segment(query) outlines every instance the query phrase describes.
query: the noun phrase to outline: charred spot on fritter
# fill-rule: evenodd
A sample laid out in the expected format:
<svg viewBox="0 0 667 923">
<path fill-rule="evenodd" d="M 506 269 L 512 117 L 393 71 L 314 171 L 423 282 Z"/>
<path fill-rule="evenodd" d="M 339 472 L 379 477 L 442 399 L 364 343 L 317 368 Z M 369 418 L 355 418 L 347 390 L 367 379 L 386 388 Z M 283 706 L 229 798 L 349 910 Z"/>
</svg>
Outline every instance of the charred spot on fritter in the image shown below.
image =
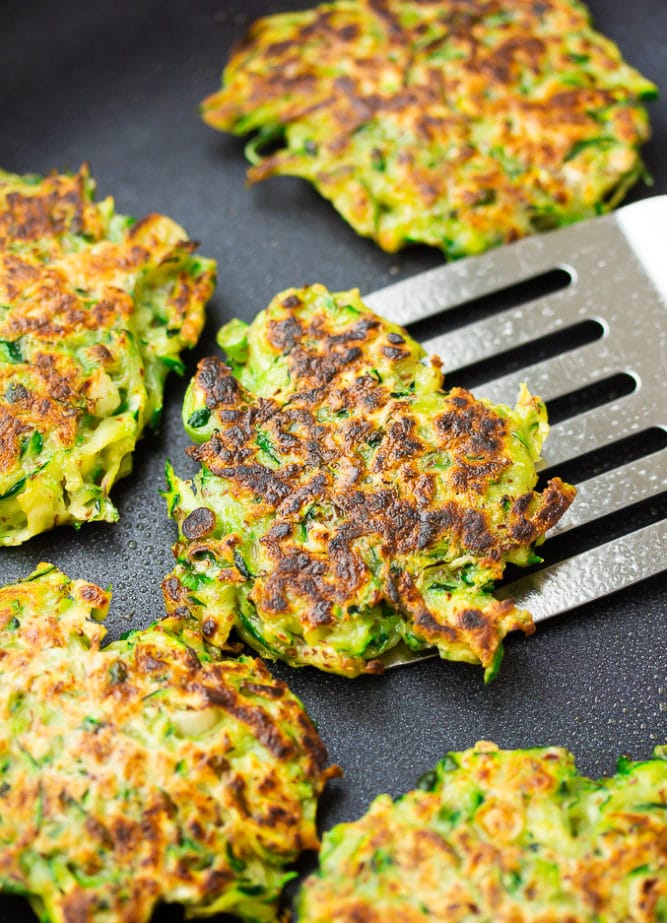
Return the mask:
<svg viewBox="0 0 667 923">
<path fill-rule="evenodd" d="M 239 135 L 254 134 L 246 148 L 251 183 L 279 174 L 299 176 L 312 182 L 359 234 L 370 237 L 389 252 L 417 242 L 441 247 L 448 256 L 458 257 L 611 209 L 644 172 L 638 149 L 651 133 L 643 100 L 655 97 L 656 87 L 624 62 L 616 45 L 592 29 L 587 9 L 577 0 L 467 0 L 463 7 L 458 0 L 334 0 L 311 9 L 261 18 L 235 48 L 222 76 L 222 88 L 203 101 L 202 116 L 212 127 Z M 283 342 L 293 337 L 294 323 L 280 320 Z M 390 355 L 399 344 L 385 346 Z"/>
<path fill-rule="evenodd" d="M 282 293 L 246 328 L 234 321 L 219 335 L 230 365 L 211 359 L 203 360 L 186 396 L 182 419 L 197 444 L 187 451 L 203 468 L 191 483 L 179 480 L 169 468 L 167 500 L 179 528 L 175 569 L 163 583 L 167 608 L 173 612 L 184 606 L 203 623 L 214 622 L 204 631 L 211 644 L 226 646 L 231 628 L 263 654 L 348 675 L 378 670 L 378 656 L 403 641 L 415 649 L 436 645 L 443 657 L 482 664 L 490 678 L 500 663 L 503 637 L 512 629 L 534 630 L 528 613 L 493 597 L 492 587 L 508 563 L 529 563 L 533 547 L 572 501 L 574 490 L 555 478 L 543 493 L 535 492 L 535 465 L 547 430 L 545 406 L 523 388 L 516 409 L 481 401 L 464 389 L 443 390 L 440 362 L 425 363 L 422 349 L 405 332 L 368 311 L 355 291 L 331 295 L 320 285 Z M 234 395 L 230 401 L 211 401 L 212 390 Z"/>
<path fill-rule="evenodd" d="M 147 921 L 159 903 L 183 903 L 190 915 L 231 913 L 246 921 L 276 921 L 280 892 L 300 851 L 317 847 L 315 816 L 318 796 L 338 767 L 327 767 L 327 752 L 306 712 L 284 683 L 275 680 L 261 662 L 247 657 L 220 661 L 207 646 L 192 619 L 169 618 L 102 648 L 109 593 L 91 584 L 71 580 L 53 566 L 44 564 L 24 581 L 0 588 L 0 658 L 3 682 L 0 691 L 0 801 L 0 886 L 34 900 L 44 921 Z"/>
<path fill-rule="evenodd" d="M 161 410 L 164 380 L 170 368 L 181 370 L 180 351 L 195 344 L 203 324 L 204 306 L 214 287 L 215 263 L 193 256 L 194 245 L 179 226 L 165 216 L 151 215 L 139 222 L 115 213 L 112 200 L 95 201 L 93 180 L 84 166 L 78 174 L 22 177 L 0 171 L 0 431 L 0 544 L 13 545 L 56 525 L 119 518 L 109 494 L 115 481 L 130 472 L 133 448 L 146 425 L 155 426 Z"/>
</svg>

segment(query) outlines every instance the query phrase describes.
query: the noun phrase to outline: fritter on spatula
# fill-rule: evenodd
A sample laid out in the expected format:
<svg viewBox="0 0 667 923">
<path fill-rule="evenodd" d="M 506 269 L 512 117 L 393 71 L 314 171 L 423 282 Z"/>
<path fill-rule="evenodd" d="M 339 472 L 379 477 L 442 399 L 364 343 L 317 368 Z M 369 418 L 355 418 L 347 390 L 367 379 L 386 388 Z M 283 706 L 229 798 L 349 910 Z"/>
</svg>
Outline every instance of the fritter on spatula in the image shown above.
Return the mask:
<svg viewBox="0 0 667 923">
<path fill-rule="evenodd" d="M 523 388 L 515 409 L 492 405 L 459 388 L 444 392 L 439 361 L 423 364 L 423 350 L 399 327 L 381 319 L 363 305 L 356 290 L 333 295 L 316 285 L 282 293 L 249 326 L 234 321 L 220 332 L 232 368 L 216 357 L 203 360 L 185 398 L 184 418 L 188 432 L 199 444 L 188 452 L 203 468 L 190 483 L 168 469 L 168 509 L 178 524 L 177 566 L 163 584 L 168 610 L 196 614 L 208 641 L 224 648 L 232 628 L 263 655 L 351 676 L 380 670 L 379 656 L 402 641 L 415 650 L 435 646 L 444 658 L 482 664 L 489 679 L 499 667 L 504 634 L 513 629 L 533 630 L 530 614 L 494 597 L 491 589 L 508 562 L 523 565 L 535 560 L 533 548 L 573 500 L 574 489 L 555 478 L 538 494 L 535 466 L 547 429 L 545 405 Z"/>
</svg>

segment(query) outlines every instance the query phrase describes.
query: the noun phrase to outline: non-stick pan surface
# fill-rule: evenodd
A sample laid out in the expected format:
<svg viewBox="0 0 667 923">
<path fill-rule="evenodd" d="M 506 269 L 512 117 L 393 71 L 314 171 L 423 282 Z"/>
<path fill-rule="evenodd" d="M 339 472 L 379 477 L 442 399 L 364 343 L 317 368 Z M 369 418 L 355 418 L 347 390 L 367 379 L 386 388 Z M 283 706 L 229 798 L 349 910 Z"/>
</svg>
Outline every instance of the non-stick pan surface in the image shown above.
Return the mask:
<svg viewBox="0 0 667 923">
<path fill-rule="evenodd" d="M 235 315 L 250 319 L 277 290 L 319 280 L 334 290 L 356 286 L 368 292 L 442 261 L 440 253 L 420 247 L 392 256 L 356 236 L 305 182 L 284 178 L 246 190 L 241 142 L 211 131 L 198 119 L 197 103 L 216 88 L 229 48 L 255 16 L 307 5 L 301 0 L 135 0 L 128 2 L 13 0 L 1 4 L 0 165 L 16 172 L 42 172 L 91 162 L 100 195 L 114 194 L 119 211 L 139 216 L 158 210 L 178 220 L 201 245 L 201 253 L 219 260 L 219 284 L 201 345 L 189 358 L 189 375 L 199 357 L 215 351 L 214 334 L 222 322 Z M 480 669 L 433 660 L 355 682 L 279 664 L 272 669 L 303 699 L 329 749 L 331 759 L 344 767 L 345 777 L 329 785 L 320 814 L 322 828 L 359 816 L 378 792 L 402 793 L 447 750 L 464 748 L 488 738 L 507 748 L 557 743 L 574 751 L 581 771 L 595 775 L 612 771 L 619 753 L 646 758 L 656 743 L 667 741 L 667 605 L 664 576 L 542 625 L 533 638 L 510 638 L 499 679 L 485 688 Z M 171 458 L 180 474 L 195 470 L 183 452 L 187 444 L 179 419 L 185 382 L 173 380 L 168 387 L 162 431 L 146 437 L 137 449 L 133 475 L 118 484 L 113 495 L 121 511 L 120 524 L 56 530 L 17 549 L 0 549 L 0 583 L 26 576 L 41 560 L 51 561 L 71 575 L 113 586 L 114 598 L 108 624 L 112 638 L 132 627 L 146 626 L 163 612 L 159 583 L 172 564 L 170 545 L 176 535 L 160 497 L 165 459 Z M 618 42 L 626 58 L 664 88 L 664 100 L 650 105 L 654 135 L 644 154 L 655 184 L 638 186 L 631 198 L 667 192 L 667 4 L 662 0 L 590 0 L 596 25 Z M 0 896 L 0 923 L 26 923 L 34 918 L 22 901 Z M 158 923 L 180 920 L 182 911 L 164 907 L 156 916 Z"/>
</svg>

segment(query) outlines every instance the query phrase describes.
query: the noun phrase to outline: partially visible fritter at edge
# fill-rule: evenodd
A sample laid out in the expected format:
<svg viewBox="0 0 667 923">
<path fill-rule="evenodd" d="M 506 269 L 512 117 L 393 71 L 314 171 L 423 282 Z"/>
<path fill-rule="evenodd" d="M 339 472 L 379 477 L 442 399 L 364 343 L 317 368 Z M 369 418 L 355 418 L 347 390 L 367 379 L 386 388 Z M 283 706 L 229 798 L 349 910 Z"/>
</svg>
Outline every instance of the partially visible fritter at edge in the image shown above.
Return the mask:
<svg viewBox="0 0 667 923">
<path fill-rule="evenodd" d="M 472 750 L 449 754 L 420 782 L 420 788 L 394 801 L 382 794 L 359 821 L 337 826 L 324 835 L 319 870 L 307 880 L 297 900 L 297 923 L 520 923 L 660 923 L 667 919 L 667 746 L 657 747 L 654 758 L 636 763 L 622 757 L 615 776 L 596 781 L 578 774 L 571 753 L 556 747 L 509 751 L 481 742 Z"/>
<path fill-rule="evenodd" d="M 279 14 L 258 20 L 235 48 L 223 75 L 222 88 L 202 103 L 203 118 L 214 128 L 252 137 L 247 147 L 251 183 L 284 173 L 308 179 L 358 233 L 373 239 L 388 252 L 416 242 L 436 246 L 452 259 L 610 210 L 644 172 L 639 150 L 651 132 L 643 101 L 656 97 L 656 86 L 623 61 L 617 46 L 592 28 L 586 6 L 574 0 L 339 0 L 304 11 Z"/>
<path fill-rule="evenodd" d="M 44 563 L 24 581 L 0 588 L 0 890 L 27 898 L 41 923 L 148 923 L 160 902 L 184 904 L 187 918 L 230 913 L 249 923 L 276 923 L 279 895 L 301 850 L 318 848 L 315 818 L 318 797 L 337 767 L 328 767 L 326 750 L 300 702 L 255 659 L 220 660 L 207 651 L 195 622 L 170 618 L 101 648 L 109 594 L 91 583 L 70 579 L 54 567 Z"/>
<path fill-rule="evenodd" d="M 108 494 L 116 480 L 130 472 L 134 447 L 145 426 L 154 426 L 160 417 L 164 381 L 170 370 L 182 371 L 181 350 L 195 345 L 203 326 L 204 309 L 215 284 L 215 262 L 193 255 L 196 246 L 170 218 L 153 214 L 139 221 L 115 213 L 113 199 L 94 201 L 94 184 L 86 167 L 73 175 L 19 176 L 0 171 L 0 545 L 16 545 L 54 526 L 98 520 L 115 521 L 119 515 Z"/>
<path fill-rule="evenodd" d="M 422 348 L 401 328 L 378 317 L 363 304 L 356 290 L 331 294 L 320 284 L 281 293 L 249 326 L 234 320 L 218 335 L 231 366 L 214 357 L 202 361 L 185 397 L 184 420 L 189 435 L 199 444 L 188 452 L 202 467 L 192 481 L 182 481 L 169 466 L 167 498 L 170 515 L 178 522 L 177 565 L 163 584 L 168 611 L 197 616 L 207 641 L 224 649 L 232 629 L 262 655 L 350 676 L 383 669 L 379 657 L 402 641 L 415 651 L 435 646 L 444 658 L 482 665 L 489 680 L 502 660 L 502 638 L 512 629 L 534 630 L 530 614 L 494 597 L 493 586 L 509 563 L 525 565 L 538 560 L 533 549 L 572 501 L 575 490 L 556 477 L 537 493 L 535 465 L 548 429 L 544 404 L 522 387 L 515 409 L 481 400 L 459 387 L 445 392 L 439 361 L 424 362 Z"/>
</svg>

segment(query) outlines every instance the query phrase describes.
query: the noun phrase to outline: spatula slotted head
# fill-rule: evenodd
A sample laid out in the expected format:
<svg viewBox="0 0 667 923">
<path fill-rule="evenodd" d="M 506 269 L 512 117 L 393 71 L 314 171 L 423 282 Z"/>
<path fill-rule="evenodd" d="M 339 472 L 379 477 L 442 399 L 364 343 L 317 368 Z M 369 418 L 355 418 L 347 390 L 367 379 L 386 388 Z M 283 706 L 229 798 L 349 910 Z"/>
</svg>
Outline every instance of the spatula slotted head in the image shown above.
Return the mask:
<svg viewBox="0 0 667 923">
<path fill-rule="evenodd" d="M 541 621 L 659 573 L 667 568 L 667 420 L 664 383 L 667 371 L 667 195 L 629 205 L 613 214 L 525 240 L 480 256 L 449 264 L 395 284 L 365 297 L 366 304 L 386 317 L 405 326 L 444 361 L 448 384 L 474 385 L 477 395 L 512 403 L 523 380 L 550 405 L 552 428 L 544 453 L 544 465 L 578 484 L 578 497 L 543 547 L 547 565 L 502 588 L 498 596 L 511 596 Z M 415 659 L 408 653 L 392 657 L 391 666 Z"/>
</svg>

